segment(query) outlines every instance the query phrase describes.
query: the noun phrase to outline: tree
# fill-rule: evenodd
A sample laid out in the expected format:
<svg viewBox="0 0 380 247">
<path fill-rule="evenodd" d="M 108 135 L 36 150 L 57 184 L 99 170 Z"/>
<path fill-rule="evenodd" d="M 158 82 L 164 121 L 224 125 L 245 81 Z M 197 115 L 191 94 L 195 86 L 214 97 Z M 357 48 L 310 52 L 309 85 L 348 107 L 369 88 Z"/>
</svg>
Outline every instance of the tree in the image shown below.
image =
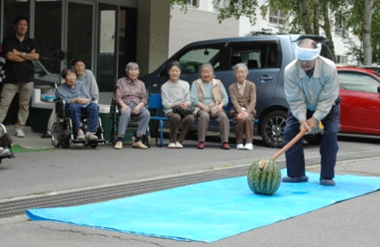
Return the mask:
<svg viewBox="0 0 380 247">
<path fill-rule="evenodd" d="M 380 25 L 380 1 L 366 0 L 346 0 L 349 4 L 347 8 L 342 13 L 345 19 L 345 23 L 346 27 L 351 29 L 353 34 L 357 36 L 361 41 L 362 43 L 360 47 L 356 46 L 352 46 L 353 51 L 357 51 L 356 57 L 360 57 L 360 61 L 364 64 L 370 64 L 374 61 L 379 62 L 380 54 L 380 32 L 377 30 Z"/>
<path fill-rule="evenodd" d="M 311 1 L 305 0 L 290 0 L 286 1 L 280 0 L 267 0 L 265 4 L 261 8 L 262 15 L 265 16 L 272 10 L 280 10 L 289 16 L 288 20 L 290 29 L 289 30 L 290 33 L 298 33 L 293 31 L 303 32 L 307 34 L 313 34 L 320 35 L 320 29 L 322 28 L 326 36 L 329 40 L 329 47 L 333 56 L 335 56 L 335 52 L 331 29 L 331 21 L 330 17 L 332 12 L 336 11 L 343 6 L 345 1 L 337 0 L 315 0 Z"/>
<path fill-rule="evenodd" d="M 380 1 L 368 0 L 289 0 L 267 0 L 264 5 L 258 7 L 258 0 L 230 0 L 228 6 L 221 8 L 218 17 L 219 23 L 225 19 L 233 17 L 237 19 L 243 15 L 248 17 L 253 26 L 256 22 L 256 13 L 258 8 L 261 9 L 262 16 L 266 17 L 271 10 L 280 10 L 289 16 L 289 26 L 287 29 L 288 33 L 298 33 L 303 32 L 309 34 L 319 34 L 321 28 L 329 40 L 329 47 L 333 55 L 335 55 L 334 43 L 332 37 L 331 24 L 337 24 L 333 22 L 342 18 L 344 21 L 344 28 L 352 30 L 353 34 L 357 36 L 363 43 L 363 47 L 357 47 L 352 40 L 352 39 L 343 33 L 343 37 L 346 39 L 346 43 L 353 47 L 351 51 L 355 57 L 362 57 L 361 61 L 365 64 L 369 64 L 373 61 L 380 61 L 380 31 L 374 29 L 380 26 Z M 181 10 L 187 10 L 187 4 L 189 0 L 170 0 L 172 5 L 175 4 L 182 6 Z M 271 33 L 267 29 L 258 34 Z M 220 2 L 220 0 L 214 0 L 214 2 Z M 284 29 L 279 32 L 283 33 Z M 332 19 L 333 15 L 336 18 Z"/>
<path fill-rule="evenodd" d="M 251 24 L 254 25 L 256 21 L 256 12 L 258 5 L 258 0 L 230 0 L 228 6 L 224 6 L 224 7 L 219 9 L 218 19 L 219 23 L 226 19 L 234 17 L 234 18 L 238 19 L 243 15 L 247 16 L 249 19 Z M 186 13 L 187 9 L 187 6 L 188 0 L 170 0 L 171 2 L 171 7 L 175 4 L 181 6 L 181 10 L 185 11 Z M 221 0 L 215 0 L 212 2 L 216 3 L 220 3 Z"/>
<path fill-rule="evenodd" d="M 364 57 L 363 64 L 366 65 L 371 65 L 372 63 L 372 56 L 371 37 L 371 33 L 372 15 L 372 11 L 374 0 L 365 0 L 364 6 L 363 31 L 362 36 L 363 34 L 363 43 Z"/>
</svg>

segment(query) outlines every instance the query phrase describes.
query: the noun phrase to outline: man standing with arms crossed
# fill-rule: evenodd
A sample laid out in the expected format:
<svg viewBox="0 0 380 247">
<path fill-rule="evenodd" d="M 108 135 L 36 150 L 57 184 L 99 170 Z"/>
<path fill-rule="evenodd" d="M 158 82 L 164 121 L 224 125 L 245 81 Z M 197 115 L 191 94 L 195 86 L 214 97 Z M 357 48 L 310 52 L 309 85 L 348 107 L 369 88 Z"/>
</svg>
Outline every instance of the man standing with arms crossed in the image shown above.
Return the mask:
<svg viewBox="0 0 380 247">
<path fill-rule="evenodd" d="M 336 66 L 334 62 L 319 55 L 321 50 L 321 45 L 310 39 L 302 39 L 296 46 L 296 59 L 287 66 L 284 73 L 285 92 L 290 108 L 284 132 L 284 140 L 286 144 L 295 137 L 301 129 L 305 129 L 308 133 L 321 121 L 324 126 L 324 134 L 320 145 L 321 163 L 320 185 L 335 186 L 334 171 L 338 149 L 337 137 L 340 109 L 339 86 Z M 303 146 L 302 141 L 299 141 L 286 152 L 287 177 L 284 177 L 282 181 L 295 183 L 302 182 L 307 182 L 308 178 L 305 174 L 305 163 Z"/>
<path fill-rule="evenodd" d="M 19 106 L 17 122 L 15 126 L 16 136 L 19 137 L 25 137 L 23 130 L 29 114 L 29 107 L 30 101 L 33 91 L 34 85 L 33 81 L 34 77 L 34 66 L 32 61 L 40 59 L 34 40 L 27 37 L 28 25 L 28 19 L 24 16 L 16 16 L 14 23 L 15 34 L 4 39 L 3 44 L 3 52 L 6 59 L 6 76 L 1 94 L 0 109 L 0 123 L 3 123 L 8 111 L 10 105 L 16 93 L 19 92 Z"/>
</svg>

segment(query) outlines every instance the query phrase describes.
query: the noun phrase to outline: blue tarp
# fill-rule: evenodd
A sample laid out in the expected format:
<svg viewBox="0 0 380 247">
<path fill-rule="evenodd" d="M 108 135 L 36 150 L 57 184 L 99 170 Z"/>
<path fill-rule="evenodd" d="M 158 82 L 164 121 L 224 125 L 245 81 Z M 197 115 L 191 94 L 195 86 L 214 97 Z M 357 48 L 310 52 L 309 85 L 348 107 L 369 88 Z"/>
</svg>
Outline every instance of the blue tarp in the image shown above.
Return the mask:
<svg viewBox="0 0 380 247">
<path fill-rule="evenodd" d="M 69 207 L 34 209 L 27 210 L 26 213 L 31 220 L 43 220 L 68 223 L 84 226 L 136 234 L 187 241 L 194 241 L 211 242 L 267 225 L 325 207 L 337 202 L 345 200 L 378 190 L 380 186 L 380 178 L 374 177 L 347 175 L 336 176 L 335 180 L 337 184 L 335 187 L 320 186 L 319 181 L 319 174 L 308 173 L 309 182 L 296 184 L 282 183 L 278 191 L 273 196 L 257 195 L 251 192 L 247 184 L 247 176 L 212 181 L 119 199 L 98 203 Z M 283 175 L 287 172 L 282 170 Z"/>
</svg>

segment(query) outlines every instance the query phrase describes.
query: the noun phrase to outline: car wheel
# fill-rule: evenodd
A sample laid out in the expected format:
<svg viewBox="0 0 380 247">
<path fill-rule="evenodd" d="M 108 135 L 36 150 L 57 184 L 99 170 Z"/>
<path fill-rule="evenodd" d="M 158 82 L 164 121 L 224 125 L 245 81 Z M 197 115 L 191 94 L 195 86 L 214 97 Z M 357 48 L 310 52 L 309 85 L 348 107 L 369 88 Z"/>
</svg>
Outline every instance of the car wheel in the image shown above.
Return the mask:
<svg viewBox="0 0 380 247">
<path fill-rule="evenodd" d="M 283 137 L 284 130 L 287 116 L 287 113 L 283 111 L 274 111 L 269 113 L 264 117 L 262 123 L 260 120 L 260 133 L 265 145 L 275 148 L 280 148 L 284 146 L 284 142 Z"/>
</svg>

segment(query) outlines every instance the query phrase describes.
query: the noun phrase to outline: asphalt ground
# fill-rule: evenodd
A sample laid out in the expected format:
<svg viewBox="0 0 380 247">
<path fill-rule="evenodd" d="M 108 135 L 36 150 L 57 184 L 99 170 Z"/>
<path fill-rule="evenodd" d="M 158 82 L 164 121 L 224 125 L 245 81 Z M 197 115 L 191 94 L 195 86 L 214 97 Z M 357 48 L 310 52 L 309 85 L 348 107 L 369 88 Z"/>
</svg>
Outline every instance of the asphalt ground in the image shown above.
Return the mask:
<svg viewBox="0 0 380 247">
<path fill-rule="evenodd" d="M 127 144 L 122 151 L 115 151 L 110 144 L 93 149 L 77 145 L 67 150 L 51 148 L 50 140 L 40 138 L 40 134 L 27 131 L 24 139 L 14 138 L 14 143 L 29 147 L 51 149 L 45 151 L 18 154 L 12 159 L 4 159 L 0 165 L 1 188 L 0 203 L 16 202 L 22 200 L 36 200 L 59 195 L 72 195 L 89 191 L 110 190 L 118 186 L 126 187 L 139 184 L 133 193 L 142 193 L 180 185 L 184 181 L 191 183 L 222 177 L 237 176 L 244 173 L 253 161 L 263 157 L 271 157 L 277 150 L 265 147 L 257 140 L 253 151 L 242 151 L 234 149 L 228 151 L 220 149 L 220 143 L 208 141 L 205 150 L 197 150 L 195 141 L 187 140 L 183 150 L 170 150 L 153 146 L 148 150 L 133 149 Z M 380 192 L 374 192 L 362 196 L 264 227 L 250 231 L 212 243 L 186 242 L 128 234 L 50 222 L 32 222 L 23 214 L 0 218 L 0 246 L 59 246 L 192 246 L 343 246 L 379 246 L 380 236 L 380 218 L 379 214 Z M 353 174 L 367 176 L 380 176 L 380 149 L 378 141 L 348 140 L 344 139 L 339 142 L 340 148 L 336 170 L 336 174 Z M 319 153 L 317 145 L 306 145 L 305 150 L 308 171 L 319 172 Z M 284 165 L 284 157 L 280 156 L 277 161 L 282 168 Z"/>
</svg>

